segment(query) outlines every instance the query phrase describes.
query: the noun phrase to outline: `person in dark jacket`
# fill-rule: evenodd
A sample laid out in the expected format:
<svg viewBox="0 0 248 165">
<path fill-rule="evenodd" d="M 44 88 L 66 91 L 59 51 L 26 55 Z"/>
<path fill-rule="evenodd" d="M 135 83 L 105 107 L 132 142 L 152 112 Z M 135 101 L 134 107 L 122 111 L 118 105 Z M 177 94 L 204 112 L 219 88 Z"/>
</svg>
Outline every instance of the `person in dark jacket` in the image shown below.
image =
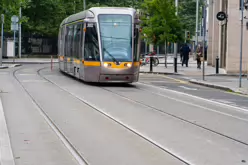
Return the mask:
<svg viewBox="0 0 248 165">
<path fill-rule="evenodd" d="M 183 59 L 182 62 L 182 67 L 185 63 L 186 65 L 186 67 L 188 67 L 189 55 L 189 54 L 191 51 L 191 50 L 187 44 L 185 43 L 181 49 Z"/>
</svg>

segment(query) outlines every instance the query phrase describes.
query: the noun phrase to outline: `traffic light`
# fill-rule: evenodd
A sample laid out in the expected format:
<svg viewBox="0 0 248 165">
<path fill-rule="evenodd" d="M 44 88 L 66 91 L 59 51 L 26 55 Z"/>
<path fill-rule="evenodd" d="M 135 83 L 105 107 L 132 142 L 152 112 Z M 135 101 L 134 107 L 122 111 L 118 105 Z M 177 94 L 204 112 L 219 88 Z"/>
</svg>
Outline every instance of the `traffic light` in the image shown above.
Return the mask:
<svg viewBox="0 0 248 165">
<path fill-rule="evenodd" d="M 190 40 L 190 32 L 188 31 L 187 30 L 186 35 L 187 39 Z"/>
</svg>

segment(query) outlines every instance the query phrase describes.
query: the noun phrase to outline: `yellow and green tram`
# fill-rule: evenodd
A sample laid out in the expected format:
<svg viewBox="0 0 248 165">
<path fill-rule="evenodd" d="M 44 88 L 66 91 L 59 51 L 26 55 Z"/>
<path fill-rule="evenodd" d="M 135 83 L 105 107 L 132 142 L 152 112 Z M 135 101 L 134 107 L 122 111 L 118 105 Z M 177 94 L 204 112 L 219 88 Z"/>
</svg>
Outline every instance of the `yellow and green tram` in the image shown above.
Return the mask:
<svg viewBox="0 0 248 165">
<path fill-rule="evenodd" d="M 132 8 L 102 7 L 94 7 L 87 10 L 70 16 L 63 20 L 60 26 L 58 41 L 58 49 L 59 67 L 60 71 L 64 72 L 87 82 L 119 82 L 128 83 L 137 82 L 139 78 L 140 61 L 139 57 L 140 51 L 140 28 L 139 26 L 140 22 L 137 11 Z"/>
</svg>

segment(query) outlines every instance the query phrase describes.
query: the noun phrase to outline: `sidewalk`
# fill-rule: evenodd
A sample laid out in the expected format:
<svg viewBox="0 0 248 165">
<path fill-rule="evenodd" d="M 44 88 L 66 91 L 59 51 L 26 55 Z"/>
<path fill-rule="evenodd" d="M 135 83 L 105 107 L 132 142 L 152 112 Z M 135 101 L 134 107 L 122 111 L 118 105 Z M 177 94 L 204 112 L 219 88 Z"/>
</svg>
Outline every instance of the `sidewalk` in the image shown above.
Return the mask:
<svg viewBox="0 0 248 165">
<path fill-rule="evenodd" d="M 203 73 L 202 69 L 197 69 L 197 65 L 196 61 L 193 60 L 193 58 L 190 58 L 189 61 L 189 65 L 188 67 L 184 66 L 186 65 L 182 66 L 180 61 L 177 66 L 177 73 L 174 72 L 174 69 L 173 58 L 169 58 L 171 59 L 167 59 L 167 67 L 166 69 L 165 64 L 160 64 L 157 66 L 152 68 L 154 73 L 167 74 L 183 75 L 188 76 L 201 76 Z M 207 62 L 205 62 L 205 75 L 215 75 L 216 71 L 215 67 L 207 66 Z M 142 72 L 140 73 L 150 73 L 150 65 L 148 64 L 146 65 L 141 67 L 140 71 Z M 226 74 L 225 70 L 220 68 L 219 69 L 219 74 Z M 160 59 L 162 60 L 158 60 L 162 63 L 164 63 L 164 59 Z"/>
<path fill-rule="evenodd" d="M 205 86 L 209 87 L 223 90 L 231 92 L 234 92 L 239 94 L 248 95 L 248 79 L 244 77 L 243 79 L 242 77 L 242 86 L 243 87 L 239 88 L 239 77 L 235 76 L 210 76 L 206 77 L 205 81 L 199 78 L 191 79 L 188 81 L 191 83 Z"/>
</svg>

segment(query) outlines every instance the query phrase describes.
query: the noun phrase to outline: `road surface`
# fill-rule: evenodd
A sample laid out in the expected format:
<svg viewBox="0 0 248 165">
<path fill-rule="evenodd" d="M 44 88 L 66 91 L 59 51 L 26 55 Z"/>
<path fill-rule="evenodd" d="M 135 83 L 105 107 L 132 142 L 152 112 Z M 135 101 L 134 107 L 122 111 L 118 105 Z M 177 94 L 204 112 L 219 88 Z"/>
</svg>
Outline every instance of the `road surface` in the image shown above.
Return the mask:
<svg viewBox="0 0 248 165">
<path fill-rule="evenodd" d="M 141 74 L 139 82 L 128 85 L 100 85 L 84 83 L 59 72 L 57 65 L 52 72 L 47 64 L 32 65 L 34 64 L 0 71 L 0 84 L 1 98 L 13 153 L 13 157 L 16 165 L 72 165 L 76 164 L 103 165 L 155 165 L 167 165 L 240 165 L 247 164 L 248 159 L 248 104 L 247 97 L 231 94 L 216 90 L 189 84 L 184 81 L 171 77 Z"/>
</svg>

